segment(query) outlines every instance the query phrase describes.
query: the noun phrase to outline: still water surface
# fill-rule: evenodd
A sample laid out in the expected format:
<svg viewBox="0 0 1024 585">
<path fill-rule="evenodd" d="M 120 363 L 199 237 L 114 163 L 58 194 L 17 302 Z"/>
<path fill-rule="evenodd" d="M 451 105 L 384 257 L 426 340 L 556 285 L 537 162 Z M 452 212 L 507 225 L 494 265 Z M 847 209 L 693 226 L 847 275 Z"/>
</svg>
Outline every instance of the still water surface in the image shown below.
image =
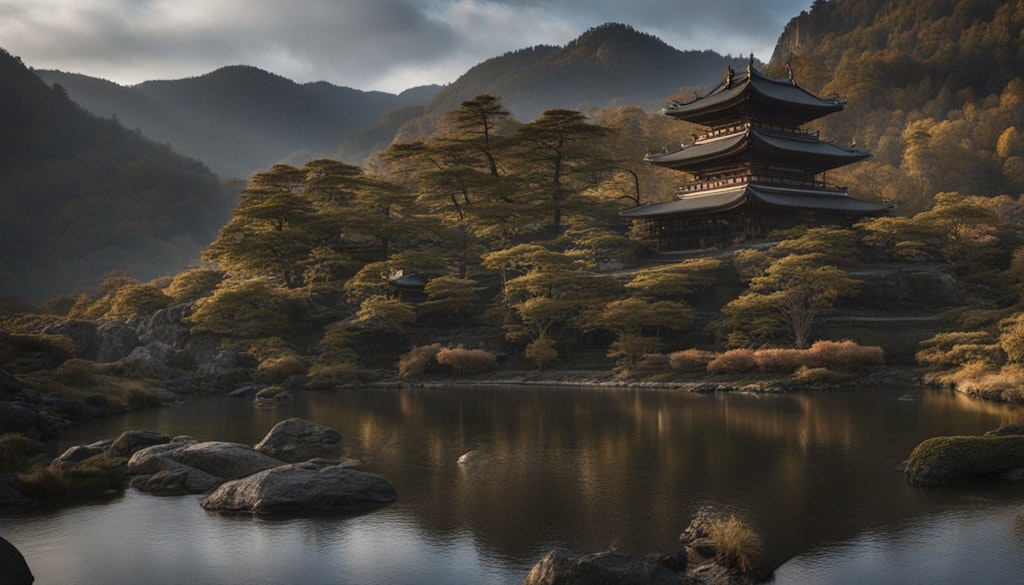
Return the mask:
<svg viewBox="0 0 1024 585">
<path fill-rule="evenodd" d="M 584 553 L 610 549 L 636 553 L 671 550 L 695 510 L 708 504 L 749 521 L 763 535 L 776 584 L 909 583 L 1024 583 L 1024 488 L 990 485 L 951 489 L 916 489 L 905 484 L 899 466 L 919 441 L 934 435 L 979 434 L 1004 424 L 1024 422 L 1021 408 L 969 401 L 947 393 L 904 388 L 804 395 L 699 395 L 657 390 L 461 387 L 449 389 L 372 390 L 306 394 L 290 404 L 264 410 L 239 399 L 215 398 L 98 421 L 74 429 L 60 438 L 59 449 L 137 429 L 254 444 L 279 420 L 297 416 L 340 430 L 347 455 L 364 460 L 364 469 L 388 477 L 397 487 L 400 500 L 386 508 L 352 517 L 265 519 L 205 512 L 198 504 L 199 496 L 157 497 L 130 491 L 113 501 L 49 512 L 21 512 L 0 517 L 0 533 L 23 552 L 39 584 L 340 584 L 345 585 L 518 584 L 545 551 L 555 548 Z M 457 465 L 458 456 L 474 448 L 486 454 L 486 462 L 473 470 Z"/>
</svg>

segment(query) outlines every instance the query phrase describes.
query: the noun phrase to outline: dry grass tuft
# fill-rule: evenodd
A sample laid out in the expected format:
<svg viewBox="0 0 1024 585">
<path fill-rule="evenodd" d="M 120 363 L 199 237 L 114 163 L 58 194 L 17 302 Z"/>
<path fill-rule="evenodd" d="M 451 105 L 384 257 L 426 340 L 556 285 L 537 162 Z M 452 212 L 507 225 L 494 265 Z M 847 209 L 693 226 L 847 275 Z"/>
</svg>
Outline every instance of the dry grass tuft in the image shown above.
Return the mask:
<svg viewBox="0 0 1024 585">
<path fill-rule="evenodd" d="M 762 540 L 752 528 L 734 516 L 727 518 L 715 518 L 708 523 L 706 530 L 710 538 L 716 542 L 716 560 L 723 565 L 743 575 L 757 578 L 761 576 L 764 559 L 764 546 Z"/>
</svg>

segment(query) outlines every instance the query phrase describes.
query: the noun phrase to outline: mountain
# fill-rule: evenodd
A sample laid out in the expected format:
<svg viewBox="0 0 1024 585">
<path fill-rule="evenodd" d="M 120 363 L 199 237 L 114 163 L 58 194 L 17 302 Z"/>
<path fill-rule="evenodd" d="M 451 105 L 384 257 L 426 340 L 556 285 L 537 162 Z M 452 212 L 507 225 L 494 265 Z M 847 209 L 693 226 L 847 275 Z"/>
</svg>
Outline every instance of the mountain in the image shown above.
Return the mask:
<svg viewBox="0 0 1024 585">
<path fill-rule="evenodd" d="M 124 125 L 203 161 L 223 177 L 245 178 L 278 162 L 303 163 L 316 156 L 329 156 L 360 165 L 371 152 L 385 147 L 398 135 L 408 137 L 431 133 L 443 112 L 458 108 L 461 102 L 482 94 L 497 95 L 518 120 L 530 121 L 549 108 L 568 108 L 582 111 L 633 104 L 654 111 L 682 89 L 715 84 L 726 65 L 745 66 L 745 60 L 723 57 L 711 51 L 679 51 L 652 36 L 621 24 L 607 24 L 591 29 L 564 47 L 538 46 L 515 51 L 478 64 L 450 85 L 413 88 L 398 95 L 339 87 L 324 82 L 301 84 L 250 66 L 228 66 L 199 77 L 166 81 L 149 81 L 129 87 L 74 74 L 55 71 L 36 71 L 45 82 L 61 84 L 75 101 L 98 116 L 117 117 Z"/>
<path fill-rule="evenodd" d="M 48 86 L 17 58 L 0 49 L 0 273 L 0 293 L 12 293 L 29 300 L 96 287 L 105 273 L 123 269 L 136 278 L 148 279 L 177 271 L 194 261 L 200 249 L 209 243 L 227 218 L 234 201 L 208 167 L 124 128 L 117 120 L 99 118 L 75 104 L 60 85 Z"/>
<path fill-rule="evenodd" d="M 654 112 L 672 97 L 684 93 L 690 94 L 697 88 L 709 89 L 716 85 L 727 65 L 737 68 L 746 67 L 746 59 L 724 57 L 712 51 L 681 51 L 650 35 L 623 24 L 608 23 L 589 30 L 563 47 L 551 46 L 536 46 L 504 54 L 478 64 L 451 84 L 441 89 L 425 110 L 423 119 L 415 120 L 403 130 L 403 137 L 407 139 L 429 131 L 444 112 L 458 108 L 461 102 L 482 94 L 498 95 L 507 109 L 520 121 L 532 121 L 548 109 L 563 108 L 586 112 L 594 109 L 633 105 Z"/>
<path fill-rule="evenodd" d="M 300 84 L 251 66 L 228 66 L 198 77 L 177 80 L 151 81 L 128 87 L 80 75 L 55 71 L 36 71 L 47 84 L 60 83 L 77 103 L 99 116 L 116 118 L 129 128 L 136 128 L 155 141 L 168 143 L 178 150 L 203 161 L 224 178 L 248 178 L 252 173 L 282 162 L 304 163 L 313 158 L 327 156 L 360 162 L 378 145 L 359 142 L 360 132 L 369 128 L 389 110 L 428 102 L 438 88 L 433 86 L 415 88 L 397 95 L 380 92 L 367 92 L 321 82 Z"/>
<path fill-rule="evenodd" d="M 845 143 L 854 141 L 873 150 L 872 160 L 839 171 L 829 179 L 845 181 L 853 191 L 898 201 L 905 212 L 926 210 L 937 192 L 993 196 L 1004 194 L 1016 197 L 1024 193 L 1024 25 L 1024 0 L 854 0 L 834 1 L 816 0 L 810 9 L 790 21 L 779 38 L 768 72 L 784 77 L 787 61 L 801 86 L 824 95 L 838 95 L 849 100 L 844 112 L 813 122 L 826 135 Z"/>
</svg>

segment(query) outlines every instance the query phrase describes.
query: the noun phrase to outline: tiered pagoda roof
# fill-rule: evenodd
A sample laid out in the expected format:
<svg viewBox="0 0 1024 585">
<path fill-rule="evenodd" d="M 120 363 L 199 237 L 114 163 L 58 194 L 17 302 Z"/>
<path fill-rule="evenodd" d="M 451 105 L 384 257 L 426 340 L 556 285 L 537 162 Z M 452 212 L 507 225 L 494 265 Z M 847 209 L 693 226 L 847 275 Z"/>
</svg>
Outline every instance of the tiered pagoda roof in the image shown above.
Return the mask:
<svg viewBox="0 0 1024 585">
<path fill-rule="evenodd" d="M 802 124 L 843 109 L 845 101 L 838 98 L 820 98 L 799 87 L 790 75 L 788 79 L 773 79 L 754 69 L 752 56 L 744 75 L 727 68 L 723 81 L 706 95 L 685 103 L 673 102 L 662 111 L 665 115 L 710 127 L 707 132 L 675 151 L 646 156 L 650 163 L 692 174 L 695 180 L 678 188 L 678 200 L 639 207 L 621 212 L 624 217 L 666 220 L 715 213 L 747 207 L 751 209 L 771 209 L 775 212 L 801 211 L 852 216 L 877 215 L 887 212 L 890 206 L 850 198 L 845 188 L 828 184 L 825 179 L 826 172 L 870 157 L 870 150 L 822 141 L 817 134 L 801 129 Z"/>
</svg>

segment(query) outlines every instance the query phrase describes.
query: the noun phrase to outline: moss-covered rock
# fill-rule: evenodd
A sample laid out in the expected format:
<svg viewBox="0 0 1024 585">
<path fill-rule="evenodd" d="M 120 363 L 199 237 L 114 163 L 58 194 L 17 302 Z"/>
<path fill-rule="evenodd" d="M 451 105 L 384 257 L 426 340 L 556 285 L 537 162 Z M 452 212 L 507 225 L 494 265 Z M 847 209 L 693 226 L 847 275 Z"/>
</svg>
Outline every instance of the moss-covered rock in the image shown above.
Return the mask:
<svg viewBox="0 0 1024 585">
<path fill-rule="evenodd" d="M 913 452 L 907 462 L 904 472 L 906 480 L 913 485 L 942 485 L 959 484 L 981 479 L 997 479 L 1004 476 L 1009 477 L 1014 470 L 1024 468 L 1024 436 L 1018 435 L 1000 436 L 962 436 L 936 437 L 923 441 Z"/>
</svg>

